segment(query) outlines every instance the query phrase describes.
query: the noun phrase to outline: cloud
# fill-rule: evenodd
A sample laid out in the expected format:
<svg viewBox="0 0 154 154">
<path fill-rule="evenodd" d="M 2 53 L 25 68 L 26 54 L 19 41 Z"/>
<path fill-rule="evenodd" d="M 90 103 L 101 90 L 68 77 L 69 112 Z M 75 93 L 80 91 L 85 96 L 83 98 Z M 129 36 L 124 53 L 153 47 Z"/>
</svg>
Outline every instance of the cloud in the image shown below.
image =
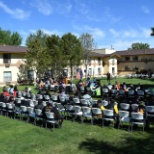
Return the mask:
<svg viewBox="0 0 154 154">
<path fill-rule="evenodd" d="M 111 49 L 112 48 L 116 50 L 116 51 L 125 50 L 127 50 L 130 46 L 131 48 L 131 44 L 135 42 L 141 42 L 138 40 L 129 40 L 131 41 L 127 40 L 118 39 L 114 40 L 110 39 L 111 40 L 104 44 L 99 45 L 101 44 L 98 45 L 99 50 L 100 48 L 104 48 Z"/>
<path fill-rule="evenodd" d="M 38 0 L 34 0 L 30 3 L 31 5 L 31 6 L 35 7 L 39 10 L 38 11 L 45 15 L 50 15 L 53 11 L 53 10 L 49 2 L 46 1 L 48 0 L 40 0 L 42 1 Z"/>
<path fill-rule="evenodd" d="M 76 32 L 70 32 L 78 38 L 80 37 L 80 34 Z"/>
<path fill-rule="evenodd" d="M 18 8 L 14 9 L 15 10 L 11 9 L 1 1 L 0 2 L 0 7 L 7 13 L 9 14 L 14 18 L 23 20 L 21 19 L 25 19 L 29 17 L 30 15 L 30 13 Z"/>
<path fill-rule="evenodd" d="M 56 35 L 61 36 L 63 33 L 57 30 L 48 30 L 44 28 L 39 29 L 41 30 L 46 34 L 51 35 L 55 34 Z M 28 31 L 31 33 L 35 33 L 39 30 L 32 29 Z"/>
<path fill-rule="evenodd" d="M 134 38 L 148 38 L 152 36 L 150 36 L 151 32 L 150 28 L 145 28 L 140 26 L 135 29 L 129 28 L 130 29 L 120 30 L 116 30 L 112 28 L 109 29 L 109 31 L 112 36 L 112 37 L 121 38 L 125 38 L 129 39 Z"/>
<path fill-rule="evenodd" d="M 141 6 L 142 11 L 145 13 L 149 14 L 150 12 L 149 8 L 146 6 Z"/>
<path fill-rule="evenodd" d="M 121 32 L 121 36 L 123 37 L 127 37 L 132 38 L 133 37 L 137 37 L 137 35 L 138 35 L 136 30 L 132 29 L 128 29 L 130 30 L 125 30 Z"/>
<path fill-rule="evenodd" d="M 63 4 L 56 2 L 55 4 L 56 8 L 55 6 L 57 13 L 65 15 L 63 14 L 69 14 L 71 12 L 72 8 L 72 4 L 68 3 L 67 4 Z"/>
<path fill-rule="evenodd" d="M 25 46 L 27 37 L 32 33 L 36 34 L 35 33 L 39 30 L 37 29 L 38 30 L 34 29 L 30 29 L 26 31 L 22 30 L 19 30 L 20 35 L 21 33 L 22 39 L 22 44 L 20 45 Z M 63 33 L 57 30 L 52 30 L 52 31 L 42 28 L 40 30 L 44 31 L 42 32 L 50 36 L 51 35 L 55 34 L 56 35 L 60 36 L 60 38 L 63 34 Z"/>
<path fill-rule="evenodd" d="M 101 38 L 105 37 L 105 32 L 103 31 L 99 28 L 91 28 L 89 29 L 94 36 L 95 37 L 101 37 Z"/>
<path fill-rule="evenodd" d="M 143 37 L 147 37 L 145 38 L 151 37 L 151 29 L 149 28 L 145 28 L 141 27 L 140 30 L 141 28 L 141 33 Z"/>
<path fill-rule="evenodd" d="M 89 11 L 89 10 L 85 4 L 81 3 L 80 6 L 79 12 L 83 14 L 87 14 Z"/>
<path fill-rule="evenodd" d="M 103 21 L 102 18 L 99 18 L 95 16 L 91 15 L 88 16 L 87 14 L 86 18 L 90 21 L 95 22 L 102 22 Z"/>
<path fill-rule="evenodd" d="M 86 33 L 84 32 L 89 33 L 93 35 L 93 37 L 100 38 L 104 38 L 105 36 L 105 32 L 99 28 L 95 27 L 94 28 L 86 25 L 85 26 L 81 26 L 73 25 L 73 28 L 76 30 L 81 32 L 82 33 Z"/>
<path fill-rule="evenodd" d="M 43 14 L 49 16 L 47 15 L 51 15 L 54 11 L 55 12 L 59 14 L 67 14 L 71 12 L 72 8 L 72 4 L 68 3 L 60 3 L 56 1 L 40 0 L 33 0 L 30 4 L 31 6 L 37 8 L 38 11 Z"/>
<path fill-rule="evenodd" d="M 147 43 L 151 46 L 149 47 L 152 48 L 154 47 L 153 42 L 153 41 L 150 37 L 149 39 L 145 38 L 147 39 L 142 38 L 144 39 L 138 38 L 137 39 L 125 40 L 119 39 L 115 41 L 112 42 L 112 46 L 115 50 L 119 51 L 122 50 L 126 50 L 131 47 L 132 44 L 135 43 Z"/>
<path fill-rule="evenodd" d="M 131 48 L 132 43 L 137 43 L 135 42 L 142 43 L 148 43 L 152 49 L 154 47 L 153 40 L 154 39 L 150 36 L 150 32 L 151 32 L 149 28 L 147 28 L 139 26 L 135 29 L 131 29 L 133 28 L 119 30 L 112 28 L 111 28 L 107 31 L 105 31 L 106 36 L 104 41 L 102 41 L 99 39 L 97 39 L 98 43 L 98 48 L 109 48 L 112 46 L 116 50 L 127 50 L 130 46 Z"/>
<path fill-rule="evenodd" d="M 66 6 L 65 4 L 66 11 L 68 14 L 71 10 L 72 8 L 72 5 L 71 4 L 67 4 Z"/>
<path fill-rule="evenodd" d="M 106 7 L 104 10 L 104 17 L 103 15 L 104 19 L 104 20 L 108 21 L 106 22 L 111 21 L 113 23 L 119 22 L 123 17 L 117 17 L 112 14 L 109 7 Z"/>
<path fill-rule="evenodd" d="M 83 15 L 85 15 L 89 13 L 89 9 L 87 3 L 86 4 L 82 3 L 80 2 L 82 1 L 74 0 L 75 4 L 76 10 Z"/>
<path fill-rule="evenodd" d="M 109 32 L 112 34 L 113 34 L 114 37 L 118 37 L 119 36 L 119 32 L 118 32 L 115 30 L 111 28 L 110 30 L 109 28 Z"/>
<path fill-rule="evenodd" d="M 137 41 L 133 40 L 129 41 L 127 40 L 118 40 L 112 43 L 112 47 L 116 50 L 127 50 L 130 46 L 131 48 L 132 43 L 136 42 L 140 42 L 136 40 Z"/>
<path fill-rule="evenodd" d="M 52 31 L 42 28 L 41 30 L 45 33 L 49 35 L 53 35 L 54 34 L 59 36 L 63 35 L 61 34 L 63 33 L 57 30 L 52 30 Z"/>
</svg>

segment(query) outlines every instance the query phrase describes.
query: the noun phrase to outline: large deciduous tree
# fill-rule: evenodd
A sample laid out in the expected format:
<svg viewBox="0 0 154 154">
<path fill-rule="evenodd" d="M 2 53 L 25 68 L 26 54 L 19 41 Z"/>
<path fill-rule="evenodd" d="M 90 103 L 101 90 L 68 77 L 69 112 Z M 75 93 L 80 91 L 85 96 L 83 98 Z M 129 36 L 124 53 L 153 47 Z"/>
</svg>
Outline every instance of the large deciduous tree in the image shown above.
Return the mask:
<svg viewBox="0 0 154 154">
<path fill-rule="evenodd" d="M 22 37 L 20 36 L 18 32 L 13 32 L 12 34 L 10 30 L 2 30 L 0 27 L 0 44 L 11 45 L 15 45 L 16 46 L 21 45 L 22 41 Z"/>
<path fill-rule="evenodd" d="M 63 69 L 66 65 L 67 63 L 65 62 L 67 62 L 62 53 L 61 46 L 61 38 L 58 36 L 56 35 L 52 35 L 48 37 L 46 41 L 46 43 L 47 49 L 51 58 L 51 67 L 55 77 L 59 76 L 60 77 L 62 73 Z"/>
<path fill-rule="evenodd" d="M 65 60 L 66 59 L 68 63 L 68 64 L 70 67 L 71 75 L 71 79 L 73 76 L 73 67 L 75 66 L 79 66 L 82 58 L 83 58 L 83 52 L 81 43 L 78 38 L 74 35 L 70 33 L 66 33 L 68 34 L 64 34 L 61 39 L 61 49 Z"/>
<path fill-rule="evenodd" d="M 86 71 L 85 75 L 87 75 L 87 68 L 88 62 L 90 58 L 91 52 L 96 49 L 96 45 L 94 41 L 94 39 L 92 35 L 87 33 L 83 33 L 80 37 L 79 39 L 81 43 L 83 51 L 83 55 L 85 67 L 85 73 Z"/>
<path fill-rule="evenodd" d="M 151 46 L 147 43 L 132 43 L 131 47 L 127 49 L 130 50 L 143 49 L 149 49 L 150 47 Z"/>
<path fill-rule="evenodd" d="M 27 65 L 36 72 L 36 73 L 39 78 L 44 76 L 44 74 L 46 70 L 50 64 L 50 57 L 48 51 L 47 52 L 46 41 L 47 35 L 42 32 L 42 31 L 39 30 L 35 33 L 37 34 L 30 34 L 27 39 L 26 42 L 28 49 L 27 53 L 26 54 L 26 62 L 25 60 L 26 65 Z"/>
</svg>

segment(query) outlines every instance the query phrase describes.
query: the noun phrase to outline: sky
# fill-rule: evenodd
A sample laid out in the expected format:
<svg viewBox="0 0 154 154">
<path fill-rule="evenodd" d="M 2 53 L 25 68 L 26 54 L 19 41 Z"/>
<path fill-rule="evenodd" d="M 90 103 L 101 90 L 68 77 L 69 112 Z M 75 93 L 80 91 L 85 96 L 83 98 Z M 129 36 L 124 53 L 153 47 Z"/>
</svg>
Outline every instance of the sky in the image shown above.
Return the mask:
<svg viewBox="0 0 154 154">
<path fill-rule="evenodd" d="M 150 48 L 154 48 L 154 37 L 150 37 L 151 31 L 151 27 L 154 27 L 154 0 L 0 0 L 0 25 L 1 29 L 5 30 L 9 30 L 12 32 L 17 32 L 23 37 L 22 46 L 25 46 L 26 39 L 30 34 L 35 32 L 40 29 L 45 33 L 50 35 L 55 34 L 61 37 L 63 35 L 70 32 L 75 35 L 79 38 L 83 33 L 88 33 L 92 35 L 97 49 L 106 48 L 110 49 L 113 48 L 117 51 L 126 50 L 130 47 L 132 43 L 148 43 L 150 46 Z"/>
</svg>

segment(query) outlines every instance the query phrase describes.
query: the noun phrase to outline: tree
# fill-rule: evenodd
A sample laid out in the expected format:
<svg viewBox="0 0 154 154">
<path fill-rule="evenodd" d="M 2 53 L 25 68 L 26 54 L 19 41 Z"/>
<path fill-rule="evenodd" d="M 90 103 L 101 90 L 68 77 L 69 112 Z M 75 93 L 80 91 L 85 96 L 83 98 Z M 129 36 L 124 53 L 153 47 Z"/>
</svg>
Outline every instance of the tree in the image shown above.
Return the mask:
<svg viewBox="0 0 154 154">
<path fill-rule="evenodd" d="M 151 36 L 154 36 L 154 27 L 151 28 L 152 31 Z"/>
<path fill-rule="evenodd" d="M 20 36 L 18 32 L 13 32 L 12 35 L 10 30 L 2 30 L 0 27 L 0 44 L 13 45 L 17 46 L 21 45 L 22 41 L 22 37 Z"/>
<path fill-rule="evenodd" d="M 29 35 L 26 40 L 26 44 L 28 48 L 28 50 L 26 54 L 26 59 L 25 64 L 31 68 L 33 70 L 34 70 L 38 77 L 40 78 L 44 76 L 45 72 L 49 66 L 50 64 L 50 56 L 47 50 L 46 44 L 46 40 L 48 36 L 48 35 L 43 32 L 44 31 L 38 30 L 36 33 L 32 34 Z"/>
<path fill-rule="evenodd" d="M 151 46 L 147 43 L 133 43 L 129 49 L 128 47 L 128 50 L 132 50 L 141 49 L 149 49 L 150 47 Z"/>
<path fill-rule="evenodd" d="M 16 45 L 17 46 L 21 44 L 22 43 L 22 39 L 20 35 L 18 34 L 20 33 L 14 32 L 13 33 L 10 38 L 10 41 L 11 45 Z"/>
<path fill-rule="evenodd" d="M 11 32 L 10 31 L 2 30 L 0 27 L 0 44 L 3 44 L 10 45 L 10 40 Z"/>
<path fill-rule="evenodd" d="M 91 52 L 96 49 L 96 45 L 94 41 L 94 39 L 92 35 L 87 33 L 83 33 L 80 37 L 79 39 L 81 43 L 83 51 L 84 62 L 86 70 L 85 68 L 85 78 L 87 74 L 87 68 L 88 62 L 90 58 Z"/>
<path fill-rule="evenodd" d="M 61 39 L 61 46 L 62 52 L 64 56 L 64 57 L 67 61 L 69 66 L 70 66 L 71 75 L 71 79 L 73 76 L 73 68 L 74 66 L 78 66 L 79 65 L 81 60 L 83 57 L 83 52 L 81 43 L 78 38 L 74 35 L 70 33 L 66 33 L 68 34 L 64 34 Z"/>
<path fill-rule="evenodd" d="M 38 39 L 40 42 L 42 46 L 46 46 L 46 40 L 48 36 L 49 35 L 45 34 L 42 30 L 37 30 L 36 33 L 31 34 L 27 37 L 26 42 L 27 47 L 29 43 L 30 43 L 34 40 Z"/>
<path fill-rule="evenodd" d="M 59 76 L 59 79 L 61 75 L 64 67 L 66 67 L 67 62 L 65 58 L 64 60 L 64 55 L 62 54 L 61 45 L 61 38 L 59 36 L 55 35 L 50 35 L 52 36 L 47 37 L 46 43 L 47 47 L 47 49 L 51 58 L 51 67 L 53 72 L 56 77 Z"/>
</svg>

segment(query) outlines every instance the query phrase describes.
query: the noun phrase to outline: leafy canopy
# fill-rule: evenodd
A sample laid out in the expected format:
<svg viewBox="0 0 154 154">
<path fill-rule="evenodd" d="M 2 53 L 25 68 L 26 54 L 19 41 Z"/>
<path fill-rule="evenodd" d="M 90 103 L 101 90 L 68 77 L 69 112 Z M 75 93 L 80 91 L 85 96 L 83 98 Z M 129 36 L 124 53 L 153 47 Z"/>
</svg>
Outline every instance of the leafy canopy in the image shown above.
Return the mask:
<svg viewBox="0 0 154 154">
<path fill-rule="evenodd" d="M 61 39 L 61 43 L 62 51 L 64 57 L 67 61 L 69 66 L 70 66 L 71 72 L 71 78 L 73 74 L 73 67 L 76 66 L 80 65 L 80 62 L 83 57 L 83 52 L 81 43 L 78 38 L 74 35 L 70 33 L 66 33 L 68 34 L 64 34 Z"/>
<path fill-rule="evenodd" d="M 132 50 L 141 49 L 149 49 L 150 47 L 151 46 L 147 43 L 133 43 L 129 49 L 128 47 L 128 50 Z"/>
<path fill-rule="evenodd" d="M 47 47 L 45 45 L 46 39 L 44 38 L 48 38 L 46 37 L 48 36 L 41 31 L 39 30 L 35 33 L 37 34 L 30 34 L 28 38 L 27 37 L 27 42 L 28 50 L 26 54 L 26 62 L 25 60 L 26 65 L 28 65 L 31 69 L 35 71 L 39 77 L 42 77 L 43 76 L 45 72 L 47 67 L 48 67 L 50 63 L 49 54 L 47 50 Z"/>
<path fill-rule="evenodd" d="M 73 73 L 73 67 L 76 66 L 80 65 L 80 62 L 83 57 L 83 49 L 81 43 L 78 38 L 74 35 L 70 33 L 65 34 L 60 38 L 59 36 L 55 35 L 50 35 L 52 36 L 47 35 L 40 30 L 39 29 L 36 33 L 32 34 L 30 34 L 26 40 L 26 43 L 28 47 L 28 51 L 26 55 L 26 59 L 25 63 L 32 69 L 40 76 L 42 76 L 47 69 L 52 69 L 53 72 L 54 70 L 54 74 L 59 75 L 59 78 L 63 70 L 66 66 L 70 66 L 71 72 L 71 77 Z"/>
<path fill-rule="evenodd" d="M 13 45 L 17 46 L 21 45 L 22 41 L 22 38 L 18 32 L 13 32 L 12 34 L 10 30 L 4 30 L 0 28 L 0 44 Z"/>
</svg>

